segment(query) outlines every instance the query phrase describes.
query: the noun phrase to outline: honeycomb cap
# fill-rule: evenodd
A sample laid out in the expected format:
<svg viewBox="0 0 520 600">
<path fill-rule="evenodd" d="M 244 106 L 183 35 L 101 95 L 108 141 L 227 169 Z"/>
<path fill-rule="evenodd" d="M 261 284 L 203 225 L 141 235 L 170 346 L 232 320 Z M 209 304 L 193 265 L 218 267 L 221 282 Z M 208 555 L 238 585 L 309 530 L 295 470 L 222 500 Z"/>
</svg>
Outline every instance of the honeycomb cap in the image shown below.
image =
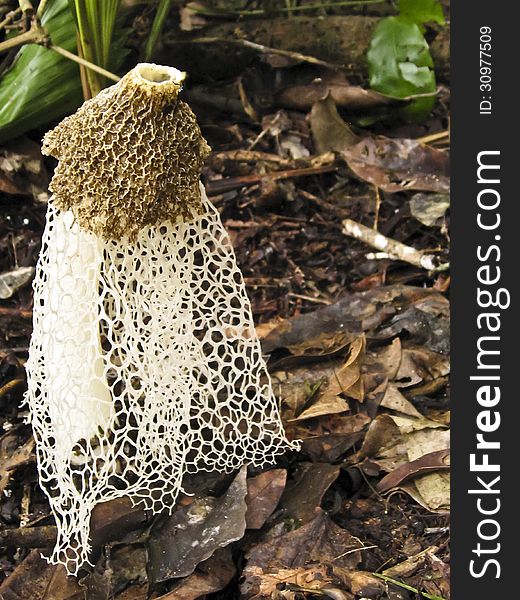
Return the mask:
<svg viewBox="0 0 520 600">
<path fill-rule="evenodd" d="M 80 227 L 105 239 L 120 239 L 127 236 L 134 241 L 140 229 L 169 221 L 173 223 L 189 222 L 203 213 L 199 181 L 203 162 L 210 149 L 203 137 L 194 115 L 189 106 L 178 98 L 185 74 L 175 68 L 142 62 L 124 76 L 118 83 L 104 90 L 94 98 L 86 102 L 72 115 L 66 118 L 44 136 L 42 152 L 55 157 L 59 162 L 49 188 L 54 196 L 54 204 L 61 211 L 71 210 Z"/>
</svg>

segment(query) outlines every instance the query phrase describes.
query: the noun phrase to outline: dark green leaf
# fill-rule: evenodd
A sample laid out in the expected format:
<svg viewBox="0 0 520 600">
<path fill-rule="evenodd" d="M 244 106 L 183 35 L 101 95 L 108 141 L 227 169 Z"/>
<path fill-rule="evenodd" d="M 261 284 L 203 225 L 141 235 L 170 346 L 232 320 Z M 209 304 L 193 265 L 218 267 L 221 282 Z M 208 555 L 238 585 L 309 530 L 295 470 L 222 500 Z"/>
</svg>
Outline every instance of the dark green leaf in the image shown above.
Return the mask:
<svg viewBox="0 0 520 600">
<path fill-rule="evenodd" d="M 421 32 L 418 25 L 402 17 L 389 17 L 382 20 L 375 29 L 370 48 L 367 55 L 369 67 L 370 84 L 373 89 L 384 94 L 398 98 L 424 94 L 434 94 L 436 88 L 433 64 L 428 45 Z M 425 118 L 433 106 L 435 99 L 433 95 L 413 100 L 408 106 L 399 110 L 401 114 L 406 120 L 419 121 Z"/>
<path fill-rule="evenodd" d="M 11 69 L 0 79 L 0 142 L 16 136 L 30 129 L 40 126 L 74 110 L 81 102 L 81 89 L 78 65 L 50 50 L 38 45 L 31 44 L 21 48 Z M 50 0 L 42 19 L 42 24 L 48 31 L 53 43 L 72 52 L 76 52 L 76 35 L 73 19 L 68 7 L 67 0 Z"/>
<path fill-rule="evenodd" d="M 438 0 L 399 0 L 399 7 L 400 15 L 410 20 L 419 25 L 429 22 L 436 22 L 444 26 L 445 21 L 442 9 L 442 6 Z"/>
</svg>

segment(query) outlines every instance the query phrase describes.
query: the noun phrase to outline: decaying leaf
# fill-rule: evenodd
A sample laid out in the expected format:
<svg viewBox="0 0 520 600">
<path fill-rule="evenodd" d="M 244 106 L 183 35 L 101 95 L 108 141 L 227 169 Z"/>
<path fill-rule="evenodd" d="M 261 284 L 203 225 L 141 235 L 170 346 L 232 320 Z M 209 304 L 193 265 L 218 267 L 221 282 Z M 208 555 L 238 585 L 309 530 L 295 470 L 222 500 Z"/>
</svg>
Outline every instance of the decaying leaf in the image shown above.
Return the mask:
<svg viewBox="0 0 520 600">
<path fill-rule="evenodd" d="M 360 450 L 352 460 L 358 460 L 368 457 L 383 470 L 389 473 L 379 484 L 385 491 L 398 487 L 410 494 L 429 510 L 444 510 L 449 504 L 449 474 L 439 471 L 445 471 L 449 465 L 447 448 L 449 448 L 450 432 L 443 425 L 425 417 L 412 417 L 403 415 L 385 414 L 377 417 L 370 426 Z M 407 482 L 412 477 L 413 483 Z"/>
<path fill-rule="evenodd" d="M 272 598 L 281 597 L 276 595 L 279 590 L 283 590 L 290 589 L 294 586 L 302 588 L 302 591 L 315 590 L 320 590 L 324 587 L 332 583 L 331 568 L 325 565 L 320 564 L 309 568 L 300 567 L 288 569 L 284 568 L 280 569 L 273 573 L 269 572 L 264 572 L 262 568 L 257 566 L 251 566 L 248 571 L 249 581 L 242 586 L 243 592 L 243 597 L 249 600 L 271 600 Z"/>
<path fill-rule="evenodd" d="M 309 340 L 322 340 L 326 337 L 344 341 L 343 345 L 350 343 L 363 332 L 370 332 L 371 338 L 375 329 L 388 319 L 404 310 L 411 304 L 433 295 L 440 296 L 435 290 L 402 285 L 390 285 L 353 293 L 346 292 L 335 303 L 305 314 L 284 320 L 277 326 L 271 329 L 262 341 L 262 349 L 266 354 L 278 349 L 299 347 L 303 344 L 309 345 Z"/>
<path fill-rule="evenodd" d="M 331 434 L 312 437 L 303 440 L 302 445 L 302 451 L 311 461 L 322 462 L 335 463 L 341 459 L 344 459 L 348 451 L 365 436 L 362 432 L 347 434 Z"/>
<path fill-rule="evenodd" d="M 441 450 L 428 453 L 415 460 L 409 462 L 393 471 L 382 479 L 377 485 L 377 489 L 381 494 L 399 485 L 405 481 L 415 476 L 420 475 L 434 471 L 445 470 L 449 469 L 449 450 Z"/>
<path fill-rule="evenodd" d="M 320 395 L 319 402 L 324 404 L 332 401 L 339 396 L 352 397 L 358 400 L 363 400 L 363 385 L 354 388 L 355 384 L 359 382 L 361 375 L 361 366 L 364 355 L 365 347 L 365 337 L 362 335 L 355 340 L 350 346 L 348 355 L 346 360 L 339 370 L 335 371 L 324 390 Z M 306 413 L 309 419 L 309 409 L 298 416 L 301 420 Z"/>
<path fill-rule="evenodd" d="M 359 336 L 350 344 L 346 360 L 342 361 L 331 360 L 308 366 L 280 371 L 275 371 L 272 375 L 276 393 L 289 409 L 284 415 L 287 422 L 302 421 L 325 415 L 337 414 L 349 411 L 350 407 L 346 399 L 350 397 L 360 401 L 364 399 L 364 387 L 361 378 L 361 366 L 364 354 L 365 344 L 365 336 Z"/>
<path fill-rule="evenodd" d="M 129 497 L 123 497 L 96 505 L 92 513 L 91 522 L 91 530 L 92 545 L 94 549 L 99 548 L 106 543 L 114 541 L 119 541 L 127 534 L 145 526 L 148 520 L 147 514 L 142 505 L 133 503 Z"/>
<path fill-rule="evenodd" d="M 236 569 L 232 559 L 230 548 L 220 548 L 210 558 L 199 564 L 196 570 L 188 577 L 173 587 L 171 591 L 164 595 L 160 596 L 157 600 L 196 600 L 204 597 L 209 594 L 219 591 L 226 587 L 235 574 Z"/>
<path fill-rule="evenodd" d="M 439 219 L 444 216 L 450 205 L 450 198 L 449 194 L 436 194 L 418 193 L 413 195 L 410 201 L 410 209 L 412 216 L 425 225 L 430 227 L 436 224 Z"/>
<path fill-rule="evenodd" d="M 338 477 L 340 470 L 340 466 L 324 463 L 300 463 L 282 496 L 280 505 L 287 515 L 303 524 L 315 518 L 317 510 L 320 506 L 325 493 Z"/>
<path fill-rule="evenodd" d="M 361 411 L 355 414 L 334 414 L 321 416 L 319 419 L 315 419 L 302 421 L 292 421 L 287 424 L 287 429 L 293 438 L 305 440 L 314 437 L 325 437 L 332 434 L 339 435 L 346 435 L 362 431 L 371 421 L 370 417 Z"/>
<path fill-rule="evenodd" d="M 35 271 L 34 267 L 19 267 L 7 272 L 5 272 L 0 274 L 0 300 L 4 300 L 9 298 L 15 294 L 20 289 L 29 283 L 34 276 Z"/>
<path fill-rule="evenodd" d="M 0 439 L 0 498 L 9 483 L 12 474 L 16 468 L 35 460 L 33 452 L 35 443 L 32 435 L 23 445 L 19 446 L 19 438 L 16 431 L 12 430 L 4 434 Z"/>
<path fill-rule="evenodd" d="M 440 549 L 436 546 L 429 546 L 428 548 L 408 558 L 404 561 L 382 571 L 382 574 L 391 578 L 397 579 L 411 575 L 428 560 L 428 554 L 433 554 Z"/>
<path fill-rule="evenodd" d="M 358 137 L 341 117 L 337 111 L 336 104 L 332 96 L 329 94 L 322 100 L 320 100 L 313 105 L 310 116 L 310 123 L 316 149 L 319 154 L 331 151 L 340 152 L 348 149 L 359 141 Z"/>
<path fill-rule="evenodd" d="M 4 580 L 0 586 L 0 598 L 7 600 L 13 600 L 34 598 L 40 600 L 84 600 L 85 590 L 79 584 L 75 578 L 68 577 L 64 567 L 60 565 L 56 566 L 48 564 L 41 556 L 40 550 L 36 549 L 31 551 L 8 578 Z"/>
<path fill-rule="evenodd" d="M 45 167 L 39 144 L 25 137 L 20 137 L 0 147 L 0 191 L 16 195 L 29 196 L 40 202 L 46 202 L 48 198 L 49 175 Z"/>
<path fill-rule="evenodd" d="M 401 393 L 396 385 L 392 383 L 389 383 L 384 396 L 381 402 L 381 406 L 412 417 L 420 418 L 422 415 L 405 396 Z"/>
<path fill-rule="evenodd" d="M 247 480 L 247 491 L 246 502 L 247 506 L 246 519 L 246 525 L 248 529 L 260 529 L 275 509 L 280 499 L 285 488 L 287 477 L 287 472 L 283 469 L 272 469 Z"/>
<path fill-rule="evenodd" d="M 247 492 L 246 475 L 246 467 L 243 467 L 229 487 L 226 493 L 219 498 L 208 497 L 194 500 L 190 505 L 177 511 L 173 515 L 158 523 L 151 530 L 148 545 L 148 572 L 151 585 L 173 578 L 189 576 L 201 562 L 207 559 L 219 548 L 224 547 L 243 536 L 246 528 L 245 516 L 247 508 L 245 500 Z"/>
<path fill-rule="evenodd" d="M 449 374 L 450 370 L 450 366 L 449 357 L 443 354 L 430 351 L 426 348 L 422 347 L 409 347 L 403 350 L 401 363 L 398 371 L 395 377 L 396 385 L 400 388 L 408 388 L 424 381 L 429 381 L 443 377 Z"/>
<path fill-rule="evenodd" d="M 348 149 L 341 152 L 351 170 L 361 179 L 370 183 L 387 192 L 397 192 L 407 190 L 419 190 L 448 193 L 449 189 L 449 158 L 446 152 L 438 150 L 411 139 L 393 139 L 382 137 L 365 139 Z"/>
<path fill-rule="evenodd" d="M 313 520 L 293 531 L 280 533 L 253 547 L 246 555 L 247 564 L 244 570 L 245 579 L 241 587 L 244 598 L 254 599 L 267 598 L 261 594 L 263 577 L 267 574 L 271 583 L 273 578 L 287 576 L 287 569 L 308 569 L 330 563 L 346 569 L 354 569 L 360 561 L 360 554 L 357 550 L 361 545 L 359 540 L 332 522 L 325 512 L 319 511 Z"/>
</svg>

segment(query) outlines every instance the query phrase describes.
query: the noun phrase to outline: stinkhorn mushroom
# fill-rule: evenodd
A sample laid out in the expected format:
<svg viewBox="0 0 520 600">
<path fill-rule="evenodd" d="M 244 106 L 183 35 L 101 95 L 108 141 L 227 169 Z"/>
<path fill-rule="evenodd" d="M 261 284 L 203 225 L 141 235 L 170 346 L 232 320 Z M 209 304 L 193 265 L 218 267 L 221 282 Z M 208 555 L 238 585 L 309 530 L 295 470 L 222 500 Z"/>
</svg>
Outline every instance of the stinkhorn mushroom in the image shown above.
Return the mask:
<svg viewBox="0 0 520 600">
<path fill-rule="evenodd" d="M 90 514 L 96 504 L 126 495 L 155 512 L 173 509 L 185 473 L 216 470 L 229 471 L 247 463 L 260 467 L 296 444 L 286 438 L 253 322 L 250 305 L 233 250 L 217 211 L 209 202 L 200 180 L 202 163 L 209 150 L 190 108 L 178 97 L 184 74 L 173 68 L 141 63 L 117 83 L 86 103 L 45 136 L 43 152 L 59 159 L 52 183 L 45 230 L 34 286 L 34 330 L 29 351 L 27 396 L 36 442 L 41 485 L 49 497 L 59 535 L 50 562 L 63 564 L 73 574 L 89 559 Z"/>
</svg>

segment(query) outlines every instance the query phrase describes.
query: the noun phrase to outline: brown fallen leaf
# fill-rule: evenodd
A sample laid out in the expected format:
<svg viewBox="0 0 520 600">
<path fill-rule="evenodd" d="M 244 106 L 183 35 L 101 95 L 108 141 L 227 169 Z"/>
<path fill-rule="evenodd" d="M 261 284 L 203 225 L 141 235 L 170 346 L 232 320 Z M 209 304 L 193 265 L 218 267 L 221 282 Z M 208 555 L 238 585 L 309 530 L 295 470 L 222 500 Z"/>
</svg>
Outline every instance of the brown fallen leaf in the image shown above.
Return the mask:
<svg viewBox="0 0 520 600">
<path fill-rule="evenodd" d="M 133 503 L 127 496 L 98 504 L 94 507 L 92 514 L 90 528 L 93 549 L 100 548 L 105 544 L 114 541 L 120 541 L 125 535 L 146 525 L 148 520 L 147 514 L 142 505 Z"/>
<path fill-rule="evenodd" d="M 381 406 L 413 417 L 420 418 L 422 415 L 404 395 L 399 390 L 395 384 L 389 382 L 384 396 L 381 402 Z"/>
<path fill-rule="evenodd" d="M 168 593 L 157 598 L 157 600 L 196 600 L 212 593 L 220 591 L 228 585 L 236 573 L 236 569 L 232 559 L 230 548 L 223 548 L 216 551 L 213 556 L 199 564 L 197 568 L 192 574 L 176 585 Z"/>
<path fill-rule="evenodd" d="M 410 200 L 410 209 L 412 216 L 428 227 L 435 225 L 446 212 L 450 205 L 450 198 L 449 194 L 438 194 L 416 193 Z"/>
<path fill-rule="evenodd" d="M 287 424 L 286 430 L 290 432 L 292 439 L 306 439 L 314 437 L 326 436 L 332 434 L 338 435 L 355 433 L 363 430 L 371 422 L 371 418 L 362 412 L 354 414 L 334 414 L 323 416 L 319 418 L 301 422 L 294 421 Z"/>
<path fill-rule="evenodd" d="M 4 144 L 0 151 L 0 191 L 10 194 L 29 196 L 40 202 L 46 202 L 49 195 L 47 190 L 50 178 L 45 167 L 39 144 L 23 136 Z"/>
<path fill-rule="evenodd" d="M 64 567 L 60 565 L 49 565 L 41 555 L 40 550 L 34 549 L 26 557 L 15 569 L 11 575 L 0 584 L 0 599 L 5 600 L 21 600 L 25 599 L 38 600 L 84 600 L 85 590 L 79 584 L 76 578 L 68 577 Z"/>
<path fill-rule="evenodd" d="M 380 598 L 385 591 L 386 587 L 383 582 L 370 573 L 362 571 L 346 571 L 342 569 L 343 578 L 350 591 L 358 597 L 363 598 Z M 336 570 L 337 573 L 340 570 Z"/>
<path fill-rule="evenodd" d="M 275 393 L 282 404 L 284 420 L 288 422 L 293 419 L 313 403 L 318 396 L 321 388 L 326 385 L 330 378 L 334 375 L 334 371 L 341 367 L 341 361 L 326 360 L 318 363 L 278 370 L 271 373 Z M 340 412 L 348 409 L 347 403 L 342 401 Z"/>
<path fill-rule="evenodd" d="M 377 484 L 376 488 L 379 493 L 383 493 L 418 475 L 423 475 L 432 471 L 445 470 L 449 470 L 450 466 L 449 461 L 449 449 L 437 451 L 428 453 L 415 460 L 409 462 L 396 469 L 387 475 Z"/>
<path fill-rule="evenodd" d="M 405 461 L 404 457 L 406 450 L 398 427 L 390 415 L 386 414 L 380 414 L 371 423 L 364 437 L 363 443 L 359 451 L 348 460 L 353 464 L 368 458 L 372 458 L 381 454 L 381 448 L 394 448 L 396 456 L 400 458 L 400 464 Z"/>
<path fill-rule="evenodd" d="M 273 328 L 262 341 L 262 349 L 267 355 L 277 349 L 295 347 L 306 343 L 310 340 L 321 339 L 326 335 L 333 335 L 340 334 L 345 336 L 346 344 L 350 343 L 363 332 L 369 332 L 373 337 L 373 331 L 385 321 L 404 310 L 411 304 L 434 294 L 439 295 L 435 290 L 402 285 L 392 285 L 379 287 L 360 292 L 352 293 L 347 292 L 333 304 L 320 308 L 315 311 L 284 320 L 280 325 Z"/>
<path fill-rule="evenodd" d="M 272 537 L 258 544 L 249 550 L 246 555 L 247 564 L 243 572 L 245 578 L 240 590 L 245 598 L 252 598 L 259 593 L 262 583 L 262 579 L 266 573 L 275 575 L 286 569 L 308 568 L 315 566 L 331 563 L 338 567 L 346 569 L 354 569 L 358 564 L 361 558 L 358 549 L 361 545 L 359 540 L 333 522 L 326 513 L 320 510 L 312 521 L 295 530 Z"/>
<path fill-rule="evenodd" d="M 348 357 L 340 369 L 334 371 L 333 376 L 329 378 L 328 384 L 319 395 L 318 401 L 298 415 L 297 419 L 301 420 L 317 416 L 341 412 L 341 410 L 326 410 L 325 407 L 336 404 L 340 395 L 353 397 L 359 400 L 363 400 L 363 386 L 353 389 L 353 386 L 360 380 L 361 374 L 361 365 L 365 349 L 365 338 L 363 334 L 350 345 Z M 348 403 L 347 406 L 344 410 L 349 410 Z"/>
<path fill-rule="evenodd" d="M 328 415 L 346 412 L 350 409 L 348 402 L 342 398 L 336 395 L 329 395 L 328 397 L 320 398 L 296 417 L 287 421 L 290 422 L 301 421 L 317 417 L 324 415 Z"/>
<path fill-rule="evenodd" d="M 348 434 L 332 434 L 307 438 L 302 441 L 302 453 L 312 460 L 317 462 L 334 463 L 344 458 L 347 452 L 364 437 L 365 433 L 360 432 Z"/>
<path fill-rule="evenodd" d="M 188 506 L 180 509 L 162 521 L 158 521 L 152 528 L 148 542 L 148 569 L 149 580 L 152 587 L 157 583 L 173 578 L 189 576 L 201 562 L 207 559 L 219 548 L 223 547 L 243 537 L 246 527 L 245 517 L 247 508 L 245 500 L 247 492 L 246 475 L 246 467 L 243 466 L 225 493 L 219 498 L 208 497 L 196 499 Z"/>
<path fill-rule="evenodd" d="M 287 515 L 297 520 L 303 524 L 308 522 L 315 518 L 316 514 L 316 510 L 320 507 L 323 497 L 326 492 L 338 477 L 340 470 L 339 466 L 322 463 L 299 463 L 281 498 L 280 505 Z"/>
<path fill-rule="evenodd" d="M 366 352 L 363 362 L 363 369 L 364 373 L 378 373 L 383 374 L 389 381 L 393 380 L 396 376 L 400 366 L 402 358 L 402 347 L 400 339 L 397 337 L 389 344 L 370 351 Z"/>
<path fill-rule="evenodd" d="M 310 121 L 311 129 L 316 149 L 319 154 L 331 151 L 340 152 L 346 150 L 359 142 L 359 138 L 351 129 L 338 113 L 335 102 L 330 92 L 325 98 L 318 101 L 313 105 L 310 115 Z"/>
<path fill-rule="evenodd" d="M 287 472 L 283 469 L 272 469 L 247 480 L 247 491 L 246 502 L 247 506 L 246 519 L 246 527 L 249 529 L 260 529 L 278 505 L 280 499 L 285 488 L 287 477 Z"/>
<path fill-rule="evenodd" d="M 302 357 L 325 357 L 333 355 L 341 351 L 352 342 L 352 337 L 350 333 L 342 331 L 335 331 L 331 333 L 327 332 L 320 332 L 317 336 L 308 338 L 300 343 L 288 345 L 287 349 L 293 356 Z"/>
<path fill-rule="evenodd" d="M 406 190 L 417 190 L 439 192 L 449 192 L 449 157 L 446 152 L 433 148 L 411 139 L 392 139 L 380 136 L 373 138 L 366 138 L 357 144 L 343 151 L 342 155 L 350 168 L 359 178 L 370 183 L 387 192 L 398 192 Z"/>
<path fill-rule="evenodd" d="M 254 566 L 250 567 L 248 575 L 251 583 L 251 587 L 242 586 L 243 592 L 243 597 L 249 600 L 270 600 L 279 596 L 275 595 L 294 586 L 302 588 L 306 591 L 311 590 L 320 590 L 324 587 L 332 583 L 331 569 L 326 565 L 318 565 L 308 568 L 301 567 L 289 569 L 280 569 L 273 573 L 269 572 L 264 572 L 261 567 Z"/>
<path fill-rule="evenodd" d="M 401 363 L 398 371 L 395 377 L 395 383 L 400 388 L 407 388 L 418 384 L 424 381 L 430 381 L 447 376 L 450 372 L 450 361 L 447 355 L 431 351 L 423 347 L 409 347 L 403 350 Z"/>
<path fill-rule="evenodd" d="M 410 576 L 428 560 L 428 554 L 433 554 L 440 549 L 436 546 L 429 546 L 428 548 L 408 558 L 404 561 L 382 571 L 382 574 L 393 579 L 397 579 Z"/>
<path fill-rule="evenodd" d="M 35 444 L 34 438 L 32 436 L 21 446 L 19 446 L 19 438 L 16 430 L 14 429 L 9 431 L 0 437 L 0 496 L 2 496 L 4 491 L 9 483 L 11 476 L 15 470 L 19 467 L 35 460 L 33 452 Z"/>
</svg>

